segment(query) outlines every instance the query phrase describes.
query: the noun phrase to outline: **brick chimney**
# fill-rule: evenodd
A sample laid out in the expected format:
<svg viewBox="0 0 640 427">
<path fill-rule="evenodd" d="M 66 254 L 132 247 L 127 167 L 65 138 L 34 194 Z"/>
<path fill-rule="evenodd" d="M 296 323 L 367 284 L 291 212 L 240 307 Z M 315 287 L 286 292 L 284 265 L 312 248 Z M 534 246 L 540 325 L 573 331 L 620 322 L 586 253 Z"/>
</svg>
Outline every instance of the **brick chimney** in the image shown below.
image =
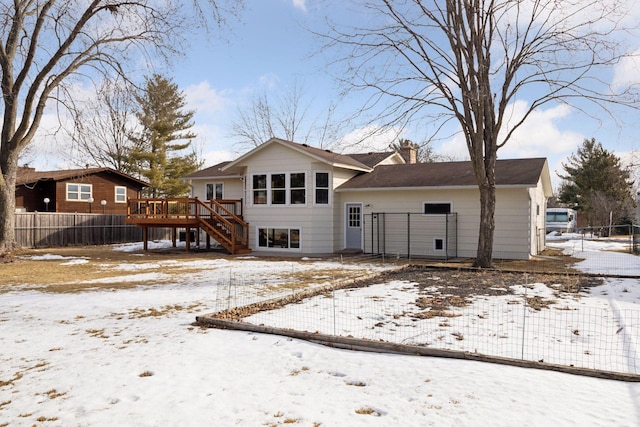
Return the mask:
<svg viewBox="0 0 640 427">
<path fill-rule="evenodd" d="M 413 164 L 417 163 L 417 146 L 407 139 L 403 139 L 405 140 L 400 140 L 400 148 L 399 153 L 408 164 Z"/>
</svg>

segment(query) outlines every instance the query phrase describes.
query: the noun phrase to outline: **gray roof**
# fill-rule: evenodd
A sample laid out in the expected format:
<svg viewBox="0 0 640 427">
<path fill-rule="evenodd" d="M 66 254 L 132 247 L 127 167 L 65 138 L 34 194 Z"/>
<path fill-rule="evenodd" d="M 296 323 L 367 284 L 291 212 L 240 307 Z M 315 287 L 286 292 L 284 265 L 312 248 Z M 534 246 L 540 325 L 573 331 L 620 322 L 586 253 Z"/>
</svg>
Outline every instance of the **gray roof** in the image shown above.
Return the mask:
<svg viewBox="0 0 640 427">
<path fill-rule="evenodd" d="M 238 176 L 238 172 L 234 170 L 220 170 L 230 163 L 230 161 L 225 161 L 212 166 L 195 172 L 184 177 L 185 179 L 198 178 L 215 178 L 234 177 Z"/>
<path fill-rule="evenodd" d="M 373 168 L 348 155 L 345 155 L 333 152 L 329 150 L 313 147 L 306 144 L 301 144 L 277 138 L 271 138 L 271 139 L 241 156 L 237 159 L 229 163 L 226 167 L 233 167 L 240 163 L 245 159 L 257 152 L 274 143 L 278 143 L 282 145 L 287 146 L 297 151 L 304 153 L 324 162 L 330 164 L 335 167 L 343 167 L 363 171 L 369 171 Z"/>
<path fill-rule="evenodd" d="M 370 167 L 373 167 L 377 165 L 381 162 L 395 154 L 395 152 L 370 152 L 368 153 L 363 153 L 349 154 L 349 156 L 362 163 Z"/>
<path fill-rule="evenodd" d="M 425 163 L 396 165 L 379 165 L 371 172 L 358 175 L 340 186 L 338 190 L 372 189 L 426 187 L 476 186 L 477 185 L 471 161 L 458 162 Z M 496 186 L 536 186 L 543 172 L 546 158 L 530 158 L 528 159 L 514 159 L 496 160 Z"/>
<path fill-rule="evenodd" d="M 146 182 L 138 179 L 132 176 L 107 167 L 93 168 L 73 169 L 50 171 L 37 171 L 32 168 L 24 167 L 18 169 L 16 180 L 16 185 L 20 185 L 31 184 L 40 181 L 62 181 L 81 178 L 85 176 L 93 175 L 102 173 L 115 175 L 120 177 L 125 180 L 129 181 L 137 187 L 144 188 L 150 185 Z"/>
</svg>

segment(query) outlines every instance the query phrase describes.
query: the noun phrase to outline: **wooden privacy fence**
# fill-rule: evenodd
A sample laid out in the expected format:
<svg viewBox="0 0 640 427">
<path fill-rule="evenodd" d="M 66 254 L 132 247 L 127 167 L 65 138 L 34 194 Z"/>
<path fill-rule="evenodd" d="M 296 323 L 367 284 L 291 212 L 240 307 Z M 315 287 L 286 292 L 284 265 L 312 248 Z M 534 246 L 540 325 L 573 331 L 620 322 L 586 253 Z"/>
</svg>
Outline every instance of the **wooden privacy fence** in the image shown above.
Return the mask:
<svg viewBox="0 0 640 427">
<path fill-rule="evenodd" d="M 134 242 L 142 241 L 142 230 L 134 225 L 125 223 L 126 215 L 122 214 L 59 213 L 39 212 L 15 213 L 15 226 L 16 242 L 22 247 L 47 247 L 77 245 L 93 245 Z M 171 230 L 164 228 L 154 228 L 150 233 L 149 240 L 171 239 Z"/>
</svg>

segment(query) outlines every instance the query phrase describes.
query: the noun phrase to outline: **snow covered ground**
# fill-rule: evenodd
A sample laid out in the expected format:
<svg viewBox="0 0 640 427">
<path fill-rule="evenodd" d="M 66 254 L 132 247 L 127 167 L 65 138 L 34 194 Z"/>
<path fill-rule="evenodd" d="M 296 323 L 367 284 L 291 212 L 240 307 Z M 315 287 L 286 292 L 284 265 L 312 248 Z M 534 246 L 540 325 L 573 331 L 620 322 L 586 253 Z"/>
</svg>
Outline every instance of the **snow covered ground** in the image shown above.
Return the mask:
<svg viewBox="0 0 640 427">
<path fill-rule="evenodd" d="M 218 306 L 221 286 L 237 275 L 246 289 L 260 287 L 263 298 L 270 288 L 273 271 L 309 271 L 321 285 L 340 270 L 352 267 L 312 260 L 272 262 L 251 257 L 234 261 L 213 259 L 198 266 L 203 272 L 184 274 L 183 279 L 154 286 L 74 293 L 50 293 L 19 289 L 0 295 L 0 426 L 199 426 L 203 425 L 230 426 L 298 425 L 303 426 L 546 426 L 550 425 L 603 426 L 640 426 L 640 383 L 625 383 L 559 373 L 458 360 L 354 352 L 333 349 L 284 337 L 193 327 L 194 316 L 208 313 Z M 610 279 L 580 300 L 583 307 L 602 307 L 603 302 L 619 309 L 632 309 L 640 297 L 640 288 L 635 278 Z M 590 243 L 588 249 L 575 239 L 549 242 L 585 260 L 577 266 L 587 271 L 623 264 L 637 267 L 636 257 L 616 252 L 606 252 L 607 263 L 592 255 L 613 243 Z M 145 281 L 154 276 L 157 264 L 135 264 Z M 87 262 L 87 258 L 58 259 L 70 267 Z M 112 269 L 114 280 L 131 265 L 124 263 Z M 399 298 L 403 287 L 393 283 L 388 288 Z M 311 302 L 295 305 L 298 310 Z M 370 271 L 382 268 L 371 264 Z"/>
</svg>

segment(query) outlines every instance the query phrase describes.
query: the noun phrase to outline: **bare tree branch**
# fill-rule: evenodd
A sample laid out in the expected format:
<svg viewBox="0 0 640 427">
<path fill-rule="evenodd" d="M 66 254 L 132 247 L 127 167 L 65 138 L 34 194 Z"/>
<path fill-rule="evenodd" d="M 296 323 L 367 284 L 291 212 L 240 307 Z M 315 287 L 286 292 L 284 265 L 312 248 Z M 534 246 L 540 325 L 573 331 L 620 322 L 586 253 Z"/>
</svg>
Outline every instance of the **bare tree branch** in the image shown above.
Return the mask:
<svg viewBox="0 0 640 427">
<path fill-rule="evenodd" d="M 319 34 L 326 39 L 325 50 L 335 52 L 337 59 L 332 65 L 339 67 L 338 76 L 350 92 L 363 92 L 369 95 L 360 113 L 369 113 L 386 127 L 403 128 L 427 123 L 442 131 L 450 131 L 451 126 L 443 123 L 455 123 L 465 139 L 480 191 L 481 217 L 476 265 L 486 267 L 491 265 L 494 227 L 495 195 L 495 164 L 498 149 L 504 146 L 535 111 L 548 104 L 566 104 L 593 117 L 605 113 L 616 119 L 614 107 L 639 108 L 640 84 L 616 85 L 608 78 L 612 67 L 635 55 L 628 42 L 630 33 L 637 36 L 637 24 L 628 19 L 628 0 L 377 0 L 370 0 L 363 4 L 368 19 L 364 25 L 338 25 L 332 22 L 330 34 Z M 530 101 L 521 117 L 513 117 L 512 105 L 521 98 Z"/>
<path fill-rule="evenodd" d="M 30 144 L 41 124 L 45 108 L 53 104 L 73 106 L 73 99 L 60 98 L 69 93 L 64 88 L 75 81 L 108 79 L 114 75 L 129 80 L 128 65 L 156 62 L 179 53 L 189 31 L 212 23 L 217 27 L 225 24 L 225 16 L 235 15 L 242 2 L 230 0 L 202 0 L 185 4 L 168 0 L 15 0 L 0 3 L 0 31 L 2 38 L 0 45 L 0 59 L 2 102 L 0 109 L 2 116 L 2 127 L 0 134 L 0 250 L 11 249 L 15 241 L 13 227 L 17 162 L 21 152 Z"/>
<path fill-rule="evenodd" d="M 339 138 L 340 131 L 344 128 L 344 124 L 334 118 L 333 114 L 335 109 L 335 105 L 329 105 L 324 112 L 313 116 L 311 109 L 313 104 L 311 100 L 306 101 L 304 86 L 296 82 L 290 88 L 276 96 L 275 99 L 270 98 L 266 92 L 250 98 L 248 108 L 238 108 L 236 118 L 232 124 L 233 136 L 239 138 L 239 146 L 245 149 L 250 149 L 256 147 L 273 137 L 277 137 L 322 148 L 330 148 Z"/>
</svg>

